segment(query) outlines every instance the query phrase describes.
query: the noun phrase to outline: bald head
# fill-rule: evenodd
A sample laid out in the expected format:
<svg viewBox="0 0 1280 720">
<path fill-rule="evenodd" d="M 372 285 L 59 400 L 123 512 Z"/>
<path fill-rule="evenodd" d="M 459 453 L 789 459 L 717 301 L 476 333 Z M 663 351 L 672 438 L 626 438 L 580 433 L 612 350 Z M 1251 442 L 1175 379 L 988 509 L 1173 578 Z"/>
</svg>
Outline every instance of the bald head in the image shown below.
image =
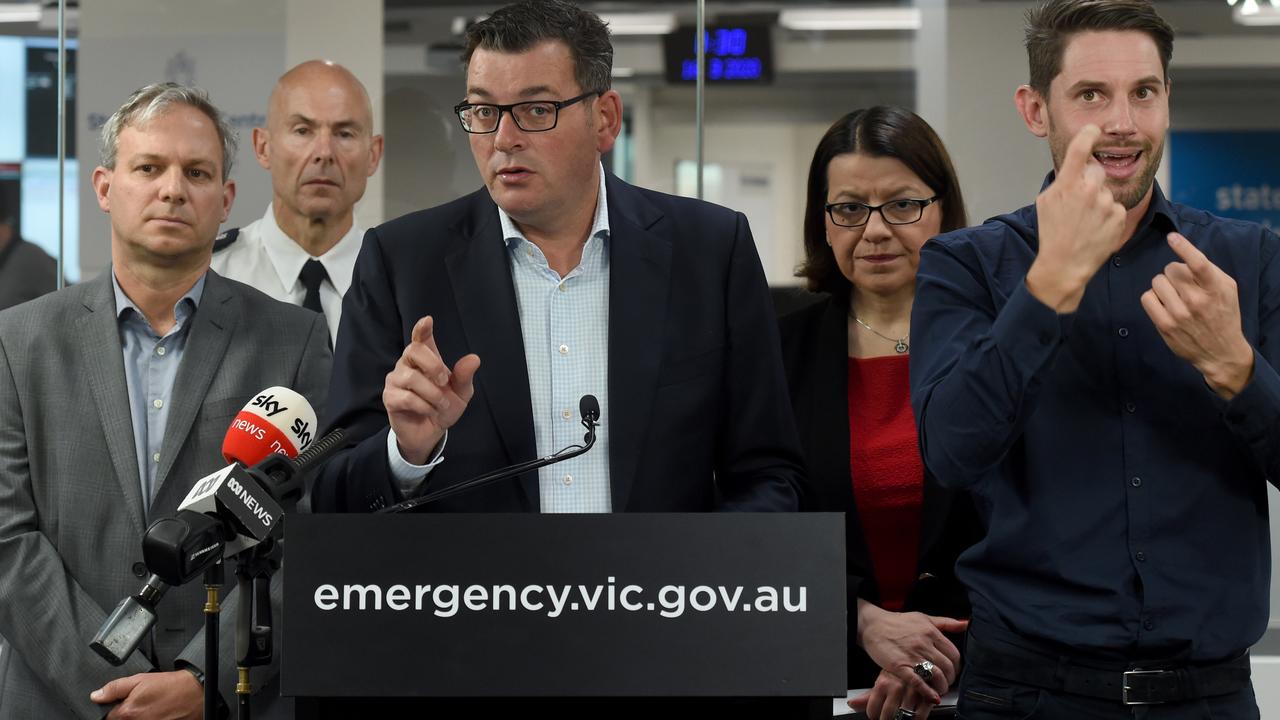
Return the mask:
<svg viewBox="0 0 1280 720">
<path fill-rule="evenodd" d="M 345 95 L 356 100 L 362 115 L 361 119 L 371 132 L 372 126 L 372 106 L 366 88 L 348 69 L 337 63 L 326 60 L 309 60 L 295 66 L 279 78 L 271 94 L 268 107 L 268 125 L 274 124 L 273 118 L 283 113 L 287 114 L 289 105 L 288 99 L 292 93 L 315 94 L 328 93 Z"/>
<path fill-rule="evenodd" d="M 330 247 L 351 227 L 353 206 L 364 194 L 368 177 L 376 171 L 382 154 L 382 137 L 374 134 L 371 100 L 363 84 L 347 69 L 330 61 L 315 60 L 301 63 L 282 75 L 270 95 L 266 128 L 254 128 L 254 148 L 259 164 L 271 172 L 273 189 L 273 209 L 278 225 L 295 240 L 313 250 Z M 324 236 L 324 241 L 313 245 L 302 239 L 307 232 Z"/>
</svg>

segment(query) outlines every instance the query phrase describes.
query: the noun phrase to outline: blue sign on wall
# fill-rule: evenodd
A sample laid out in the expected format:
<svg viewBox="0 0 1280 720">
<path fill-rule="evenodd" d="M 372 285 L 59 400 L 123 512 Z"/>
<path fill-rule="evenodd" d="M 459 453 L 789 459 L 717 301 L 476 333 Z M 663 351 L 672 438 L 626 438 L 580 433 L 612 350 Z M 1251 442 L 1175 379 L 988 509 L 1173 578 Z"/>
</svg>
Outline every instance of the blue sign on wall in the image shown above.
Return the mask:
<svg viewBox="0 0 1280 720">
<path fill-rule="evenodd" d="M 1280 131 L 1175 131 L 1170 133 L 1170 196 L 1172 200 L 1208 211 L 1216 215 L 1253 221 L 1274 229 L 1280 229 Z"/>
</svg>

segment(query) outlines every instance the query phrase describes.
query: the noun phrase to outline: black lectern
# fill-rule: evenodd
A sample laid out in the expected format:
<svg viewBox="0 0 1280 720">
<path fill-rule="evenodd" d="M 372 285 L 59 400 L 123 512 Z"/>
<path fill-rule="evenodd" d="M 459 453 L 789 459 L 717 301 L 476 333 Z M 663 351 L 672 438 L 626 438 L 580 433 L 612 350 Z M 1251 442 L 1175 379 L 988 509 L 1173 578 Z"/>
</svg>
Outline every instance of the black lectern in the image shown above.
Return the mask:
<svg viewBox="0 0 1280 720">
<path fill-rule="evenodd" d="M 681 708 L 727 710 L 738 716 L 781 716 L 780 707 L 804 707 L 804 698 L 821 698 L 829 717 L 831 697 L 845 694 L 845 576 L 843 520 L 839 514 L 722 514 L 537 515 L 533 514 L 295 515 L 287 518 L 281 692 L 298 697 L 299 717 L 424 715 L 440 708 L 485 716 L 537 710 L 554 703 L 557 714 L 615 717 Z"/>
</svg>

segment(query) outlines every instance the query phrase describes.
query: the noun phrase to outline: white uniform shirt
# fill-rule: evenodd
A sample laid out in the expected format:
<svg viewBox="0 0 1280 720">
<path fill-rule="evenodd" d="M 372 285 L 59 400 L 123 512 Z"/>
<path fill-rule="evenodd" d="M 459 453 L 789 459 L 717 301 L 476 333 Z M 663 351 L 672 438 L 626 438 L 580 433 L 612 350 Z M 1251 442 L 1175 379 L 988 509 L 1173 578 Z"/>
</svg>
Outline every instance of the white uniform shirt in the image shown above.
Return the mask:
<svg viewBox="0 0 1280 720">
<path fill-rule="evenodd" d="M 278 227 L 270 203 L 263 217 L 240 229 L 237 238 L 228 246 L 214 253 L 211 266 L 216 273 L 249 285 L 278 300 L 301 306 L 305 296 L 305 288 L 298 276 L 310 255 Z M 323 264 L 329 279 L 320 286 L 320 300 L 330 332 L 331 341 L 336 342 L 343 296 L 350 285 L 354 267 L 365 230 L 354 225 L 328 252 L 317 258 Z"/>
</svg>

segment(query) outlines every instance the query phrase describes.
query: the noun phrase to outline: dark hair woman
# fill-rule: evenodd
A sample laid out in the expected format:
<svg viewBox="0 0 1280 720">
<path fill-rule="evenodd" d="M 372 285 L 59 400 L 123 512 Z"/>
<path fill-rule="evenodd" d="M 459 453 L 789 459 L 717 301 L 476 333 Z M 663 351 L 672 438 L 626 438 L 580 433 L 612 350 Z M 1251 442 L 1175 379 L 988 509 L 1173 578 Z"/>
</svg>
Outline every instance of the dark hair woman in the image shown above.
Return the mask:
<svg viewBox="0 0 1280 720">
<path fill-rule="evenodd" d="M 969 604 L 953 572 L 958 553 L 978 538 L 978 523 L 969 497 L 943 489 L 929 478 L 920 458 L 908 384 L 911 309 L 920 247 L 932 236 L 966 226 L 965 205 L 949 155 L 931 127 L 911 111 L 894 107 L 873 107 L 848 114 L 833 124 L 819 143 L 810 168 L 804 224 L 805 261 L 799 271 L 811 290 L 828 294 L 828 299 L 785 316 L 781 321 L 784 356 L 794 411 L 806 450 L 807 480 L 802 490 L 803 509 L 846 512 L 849 613 L 849 687 L 873 687 L 850 704 L 877 720 L 924 715 L 958 679 L 960 656 L 955 637 L 963 633 Z"/>
</svg>

